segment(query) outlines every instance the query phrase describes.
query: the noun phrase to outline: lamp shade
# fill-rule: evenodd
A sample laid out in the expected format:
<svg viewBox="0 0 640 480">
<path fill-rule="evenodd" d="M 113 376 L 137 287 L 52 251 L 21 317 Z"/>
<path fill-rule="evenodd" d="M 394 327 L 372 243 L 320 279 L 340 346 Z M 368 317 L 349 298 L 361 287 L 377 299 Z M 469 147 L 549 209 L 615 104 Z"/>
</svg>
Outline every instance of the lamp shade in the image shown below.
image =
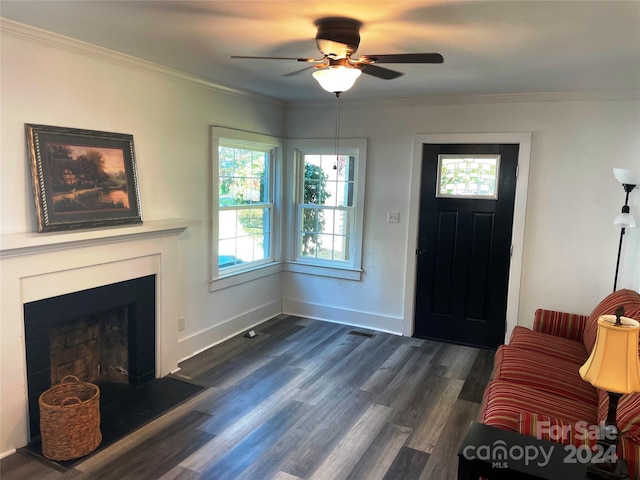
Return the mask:
<svg viewBox="0 0 640 480">
<path fill-rule="evenodd" d="M 631 214 L 627 212 L 623 212 L 616 216 L 613 222 L 615 226 L 622 228 L 636 228 L 636 223 L 634 218 Z"/>
<path fill-rule="evenodd" d="M 612 315 L 603 315 L 598 320 L 598 326 L 596 343 L 588 359 L 579 371 L 582 378 L 598 388 L 608 391 L 622 394 L 640 391 L 640 364 L 638 354 L 638 344 L 640 325 L 638 321 L 625 317 L 620 317 L 622 325 L 615 325 L 616 317 Z"/>
<path fill-rule="evenodd" d="M 323 89 L 332 93 L 341 93 L 350 89 L 361 74 L 361 70 L 340 65 L 338 66 L 331 66 L 315 71 L 312 75 L 318 82 Z"/>
<path fill-rule="evenodd" d="M 618 168 L 613 168 L 613 172 L 614 176 L 621 184 L 636 185 L 640 185 L 640 171 L 635 171 L 630 169 Z"/>
</svg>

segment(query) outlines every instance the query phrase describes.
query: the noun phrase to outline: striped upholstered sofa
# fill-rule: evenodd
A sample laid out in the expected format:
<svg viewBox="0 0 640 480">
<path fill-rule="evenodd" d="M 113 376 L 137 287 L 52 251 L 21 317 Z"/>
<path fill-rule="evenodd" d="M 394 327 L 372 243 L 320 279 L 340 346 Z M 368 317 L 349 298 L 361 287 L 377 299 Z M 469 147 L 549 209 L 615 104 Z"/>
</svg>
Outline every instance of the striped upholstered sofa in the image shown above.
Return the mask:
<svg viewBox="0 0 640 480">
<path fill-rule="evenodd" d="M 493 375 L 485 391 L 479 421 L 497 427 L 567 444 L 593 446 L 596 435 L 586 434 L 588 426 L 595 428 L 606 419 L 608 407 L 608 395 L 581 379 L 578 369 L 587 359 L 596 339 L 598 316 L 612 313 L 622 304 L 626 316 L 640 321 L 640 293 L 623 289 L 610 294 L 598 304 L 589 316 L 544 310 L 536 310 L 533 329 L 518 326 L 514 330 L 508 345 L 499 346 L 495 356 Z M 618 406 L 617 421 L 620 432 L 618 455 L 627 461 L 632 479 L 640 480 L 640 392 L 622 396 Z"/>
</svg>

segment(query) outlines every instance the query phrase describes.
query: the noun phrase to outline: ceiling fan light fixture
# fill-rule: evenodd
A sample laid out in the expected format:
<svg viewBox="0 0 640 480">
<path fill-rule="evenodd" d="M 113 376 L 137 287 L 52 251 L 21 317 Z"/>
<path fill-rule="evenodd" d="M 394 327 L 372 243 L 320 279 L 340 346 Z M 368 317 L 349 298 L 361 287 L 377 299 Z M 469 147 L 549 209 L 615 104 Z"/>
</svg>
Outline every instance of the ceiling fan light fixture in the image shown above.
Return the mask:
<svg viewBox="0 0 640 480">
<path fill-rule="evenodd" d="M 361 70 L 356 68 L 339 65 L 340 66 L 331 66 L 317 70 L 312 74 L 323 89 L 331 93 L 338 95 L 352 88 L 357 79 L 361 74 Z"/>
</svg>

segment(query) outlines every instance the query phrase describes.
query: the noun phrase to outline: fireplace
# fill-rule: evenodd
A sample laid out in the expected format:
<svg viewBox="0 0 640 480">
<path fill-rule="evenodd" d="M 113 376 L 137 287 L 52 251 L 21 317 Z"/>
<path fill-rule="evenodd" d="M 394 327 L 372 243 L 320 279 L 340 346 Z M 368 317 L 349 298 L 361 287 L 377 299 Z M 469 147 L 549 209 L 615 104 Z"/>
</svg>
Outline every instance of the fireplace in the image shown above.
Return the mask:
<svg viewBox="0 0 640 480">
<path fill-rule="evenodd" d="M 110 383 L 141 385 L 156 377 L 156 275 L 148 275 L 143 277 L 35 301 L 24 304 L 25 341 L 27 368 L 27 384 L 30 434 L 31 440 L 39 436 L 39 396 L 53 384 L 57 383 L 66 375 L 75 375 L 81 380 L 99 384 Z"/>
</svg>

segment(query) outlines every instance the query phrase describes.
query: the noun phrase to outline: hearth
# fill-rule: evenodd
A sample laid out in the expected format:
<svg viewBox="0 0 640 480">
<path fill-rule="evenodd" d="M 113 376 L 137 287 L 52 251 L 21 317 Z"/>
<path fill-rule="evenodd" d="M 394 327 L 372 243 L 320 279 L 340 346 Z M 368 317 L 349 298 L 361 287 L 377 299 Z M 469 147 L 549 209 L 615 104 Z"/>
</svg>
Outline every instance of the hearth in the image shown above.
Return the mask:
<svg viewBox="0 0 640 480">
<path fill-rule="evenodd" d="M 155 378 L 156 366 L 156 316 L 155 307 L 156 279 L 155 274 L 130 280 L 111 284 L 45 299 L 24 304 L 25 334 L 30 435 L 31 441 L 39 436 L 39 396 L 53 384 L 57 383 L 66 375 L 76 375 L 80 380 L 105 385 L 116 384 L 136 386 L 144 384 Z"/>
</svg>

